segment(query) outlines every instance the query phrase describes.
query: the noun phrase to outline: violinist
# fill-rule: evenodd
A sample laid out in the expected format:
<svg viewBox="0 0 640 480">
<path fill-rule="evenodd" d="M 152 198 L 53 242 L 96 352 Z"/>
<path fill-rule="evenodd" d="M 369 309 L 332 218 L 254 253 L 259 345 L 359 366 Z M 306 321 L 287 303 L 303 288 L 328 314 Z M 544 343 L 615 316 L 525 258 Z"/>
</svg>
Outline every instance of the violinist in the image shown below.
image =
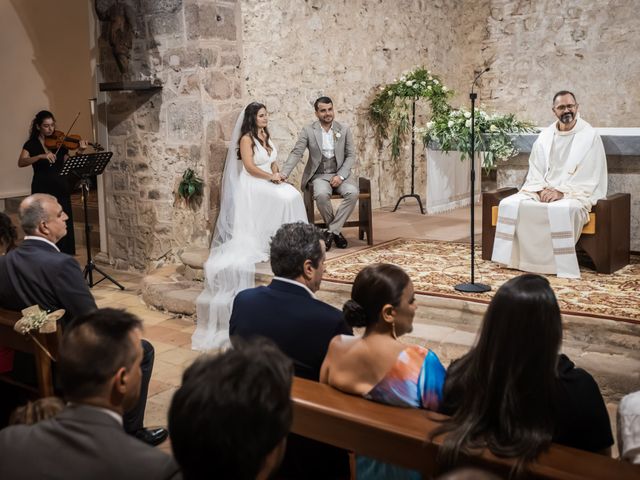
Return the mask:
<svg viewBox="0 0 640 480">
<path fill-rule="evenodd" d="M 32 122 L 29 138 L 24 144 L 18 160 L 18 167 L 26 167 L 30 165 L 33 167 L 33 176 L 31 186 L 31 194 L 38 193 L 46 193 L 54 196 L 68 217 L 67 224 L 67 234 L 57 244 L 60 251 L 75 256 L 75 243 L 70 191 L 67 178 L 59 175 L 66 160 L 69 156 L 69 151 L 65 146 L 53 147 L 48 147 L 44 145 L 51 143 L 47 140 L 55 133 L 55 118 L 51 112 L 44 110 L 37 113 Z M 87 147 L 87 143 L 81 139 L 78 143 L 78 151 L 82 153 Z"/>
</svg>

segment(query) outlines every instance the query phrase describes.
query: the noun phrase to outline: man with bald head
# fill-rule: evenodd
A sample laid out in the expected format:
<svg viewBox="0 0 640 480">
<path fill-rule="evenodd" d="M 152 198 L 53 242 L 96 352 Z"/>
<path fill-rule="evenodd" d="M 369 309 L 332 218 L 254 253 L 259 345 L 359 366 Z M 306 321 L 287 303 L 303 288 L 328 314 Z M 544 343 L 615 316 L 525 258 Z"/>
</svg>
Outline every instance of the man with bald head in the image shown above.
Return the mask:
<svg viewBox="0 0 640 480">
<path fill-rule="evenodd" d="M 85 280 L 79 263 L 71 256 L 61 252 L 55 244 L 67 234 L 67 216 L 54 196 L 46 194 L 33 194 L 22 201 L 19 210 L 20 223 L 25 235 L 23 242 L 4 256 L 0 256 L 0 307 L 17 311 L 36 304 L 48 311 L 63 309 L 67 312 L 61 321 L 64 329 L 73 319 L 92 312 L 98 308 Z M 153 445 L 161 443 L 167 436 L 167 432 L 164 428 L 149 429 L 143 428 L 143 422 L 148 386 L 154 362 L 154 348 L 148 341 L 142 340 L 144 354 L 142 362 L 142 386 L 140 400 L 136 406 L 124 416 L 124 426 L 126 431 L 134 435 L 146 443 Z M 16 353 L 16 362 L 20 363 L 19 357 Z"/>
<path fill-rule="evenodd" d="M 26 236 L 20 246 L 7 254 L 0 262 L 0 307 L 12 310 L 19 310 L 35 304 L 47 310 L 64 308 L 67 312 L 62 321 L 64 327 L 73 318 L 96 309 L 96 305 L 85 281 L 78 262 L 71 256 L 60 252 L 55 244 L 67 234 L 67 215 L 54 197 L 47 194 L 35 194 L 24 199 L 20 205 L 19 214 L 20 222 Z"/>
</svg>

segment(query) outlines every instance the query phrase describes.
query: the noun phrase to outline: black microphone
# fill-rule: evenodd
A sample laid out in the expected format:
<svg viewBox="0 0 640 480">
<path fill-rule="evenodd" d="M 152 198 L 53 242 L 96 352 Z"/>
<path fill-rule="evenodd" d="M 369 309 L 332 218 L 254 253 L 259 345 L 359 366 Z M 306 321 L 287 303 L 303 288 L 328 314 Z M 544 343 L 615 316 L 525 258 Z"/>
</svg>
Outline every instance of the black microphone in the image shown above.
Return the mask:
<svg viewBox="0 0 640 480">
<path fill-rule="evenodd" d="M 477 82 L 480 77 L 485 73 L 489 71 L 490 71 L 490 67 L 486 67 L 486 68 L 476 75 L 472 83 L 472 86 L 471 93 L 473 93 L 473 89 Z"/>
</svg>

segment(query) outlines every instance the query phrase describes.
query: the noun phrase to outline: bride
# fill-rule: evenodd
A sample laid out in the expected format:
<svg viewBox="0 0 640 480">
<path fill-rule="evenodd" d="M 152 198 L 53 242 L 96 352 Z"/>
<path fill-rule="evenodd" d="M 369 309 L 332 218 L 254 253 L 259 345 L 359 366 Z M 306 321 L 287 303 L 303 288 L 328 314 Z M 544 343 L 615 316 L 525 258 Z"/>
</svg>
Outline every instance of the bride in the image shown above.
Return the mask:
<svg viewBox="0 0 640 480">
<path fill-rule="evenodd" d="M 230 140 L 223 177 L 220 208 L 209 257 L 204 266 L 205 278 L 204 289 L 197 300 L 197 326 L 192 338 L 192 348 L 196 350 L 208 350 L 223 347 L 228 343 L 229 335 L 228 331 L 232 302 L 238 292 L 254 286 L 255 263 L 269 260 L 269 239 L 282 224 L 299 221 L 307 222 L 303 201 L 299 192 L 291 185 L 282 181 L 276 161 L 277 151 L 271 140 L 267 127 L 268 117 L 265 105 L 255 102 L 249 104 L 239 116 Z"/>
</svg>

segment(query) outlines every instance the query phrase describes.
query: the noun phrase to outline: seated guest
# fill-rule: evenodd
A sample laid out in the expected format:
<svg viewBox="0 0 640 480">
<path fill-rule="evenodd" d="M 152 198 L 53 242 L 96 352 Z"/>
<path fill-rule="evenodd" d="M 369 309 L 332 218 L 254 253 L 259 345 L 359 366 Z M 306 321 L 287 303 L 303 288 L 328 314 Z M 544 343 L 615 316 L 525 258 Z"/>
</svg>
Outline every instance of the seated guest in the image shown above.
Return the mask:
<svg viewBox="0 0 640 480">
<path fill-rule="evenodd" d="M 9 216 L 3 212 L 0 212 L 0 255 L 3 255 L 12 249 L 15 248 L 17 239 L 17 234 L 15 226 L 13 225 Z"/>
<path fill-rule="evenodd" d="M 293 370 L 291 362 L 271 341 L 264 340 L 240 345 L 217 356 L 201 356 L 184 372 L 182 386 L 174 393 L 169 412 L 169 425 L 173 451 L 186 479 L 267 480 L 279 465 L 286 449 L 286 437 L 292 422 L 291 390 Z"/>
<path fill-rule="evenodd" d="M 19 211 L 21 226 L 26 235 L 20 246 L 12 250 L 6 256 L 0 256 L 0 307 L 18 311 L 33 305 L 38 305 L 46 311 L 65 310 L 67 314 L 61 319 L 63 330 L 70 321 L 79 316 L 95 311 L 97 307 L 77 261 L 71 256 L 60 252 L 56 244 L 67 232 L 67 216 L 54 196 L 46 194 L 34 194 L 24 199 L 20 204 Z M 143 423 L 148 387 L 153 367 L 154 357 L 154 348 L 147 340 L 142 340 L 144 355 L 142 363 L 142 387 L 138 404 L 125 414 L 124 421 L 125 430 L 143 441 L 152 445 L 157 445 L 166 439 L 168 433 L 162 428 L 148 429 L 143 427 Z M 31 380 L 23 377 L 32 365 L 32 360 L 16 353 L 14 365 L 14 373 L 23 382 Z"/>
<path fill-rule="evenodd" d="M 61 343 L 58 362 L 60 383 L 69 405 L 54 418 L 42 421 L 32 426 L 20 425 L 8 427 L 0 431 L 0 478 L 23 479 L 45 478 L 56 479 L 82 479 L 91 478 L 136 479 L 140 478 L 159 479 L 179 478 L 179 469 L 171 457 L 125 433 L 122 414 L 137 403 L 140 393 L 143 350 L 141 345 L 142 325 L 139 319 L 123 310 L 101 309 L 77 319 L 67 327 Z"/>
<path fill-rule="evenodd" d="M 561 315 L 555 295 L 545 277 L 532 274 L 525 274 L 509 280 L 499 288 L 487 309 L 476 345 L 463 357 L 453 362 L 448 368 L 441 411 L 451 416 L 433 435 L 447 433 L 441 448 L 444 463 L 454 464 L 460 454 L 486 446 L 496 456 L 517 458 L 515 469 L 520 470 L 553 442 L 593 452 L 608 453 L 613 441 L 607 410 L 598 386 L 590 374 L 578 368 L 563 354 L 559 355 L 562 339 Z"/>
<path fill-rule="evenodd" d="M 270 338 L 293 361 L 295 375 L 315 381 L 319 379 L 320 369 L 330 341 L 335 335 L 352 334 L 351 328 L 346 325 L 339 310 L 317 299 L 315 294 L 319 289 L 324 270 L 325 248 L 320 231 L 312 225 L 298 222 L 282 225 L 271 240 L 270 249 L 271 267 L 275 276 L 270 285 L 247 289 L 239 293 L 234 300 L 230 322 L 231 342 L 235 343 L 234 336 L 246 339 L 259 336 Z M 349 478 L 349 466 L 347 452 L 292 434 L 289 438 L 286 457 L 279 475 L 283 478 Z"/>
<path fill-rule="evenodd" d="M 12 413 L 9 419 L 9 425 L 31 425 L 43 420 L 51 418 L 55 416 L 63 410 L 65 405 L 63 400 L 58 397 L 44 397 L 33 401 L 29 401 L 25 404 L 15 409 Z"/>
<path fill-rule="evenodd" d="M 15 243 L 17 239 L 17 235 L 15 227 L 12 223 L 10 217 L 3 212 L 0 212 L 0 256 L 5 254 L 10 250 L 15 247 Z M 13 350 L 6 347 L 0 347 L 0 373 L 4 373 L 11 370 L 13 365 Z M 4 392 L 0 392 L 0 397 L 3 396 Z M 2 424 L 0 421 L 0 429 Z"/>
<path fill-rule="evenodd" d="M 560 277 L 580 278 L 575 248 L 583 227 L 588 222 L 590 210 L 599 199 L 606 197 L 607 187 L 607 168 L 605 152 L 601 138 L 593 127 L 578 116 L 579 107 L 574 94 L 568 91 L 560 91 L 554 95 L 552 111 L 558 120 L 542 131 L 532 148 L 526 180 L 519 192 L 500 201 L 492 259 L 511 268 L 543 274 L 556 274 Z"/>
<path fill-rule="evenodd" d="M 628 462 L 640 465 L 640 391 L 626 395 L 620 402 L 617 415 L 617 427 L 618 443 L 621 459 Z"/>
<path fill-rule="evenodd" d="M 437 410 L 441 400 L 445 371 L 437 356 L 429 349 L 416 345 L 407 345 L 397 339 L 404 334 L 411 332 L 416 306 L 412 282 L 404 270 L 397 266 L 389 264 L 375 264 L 364 268 L 355 278 L 350 299 L 346 302 L 343 309 L 345 319 L 351 327 L 366 327 L 362 338 L 343 335 L 335 337 L 331 342 L 321 370 L 320 381 L 348 393 L 362 396 L 370 400 L 390 405 Z M 419 473 L 380 463 L 368 458 L 358 456 L 356 466 L 357 479 L 420 478 Z"/>
</svg>

